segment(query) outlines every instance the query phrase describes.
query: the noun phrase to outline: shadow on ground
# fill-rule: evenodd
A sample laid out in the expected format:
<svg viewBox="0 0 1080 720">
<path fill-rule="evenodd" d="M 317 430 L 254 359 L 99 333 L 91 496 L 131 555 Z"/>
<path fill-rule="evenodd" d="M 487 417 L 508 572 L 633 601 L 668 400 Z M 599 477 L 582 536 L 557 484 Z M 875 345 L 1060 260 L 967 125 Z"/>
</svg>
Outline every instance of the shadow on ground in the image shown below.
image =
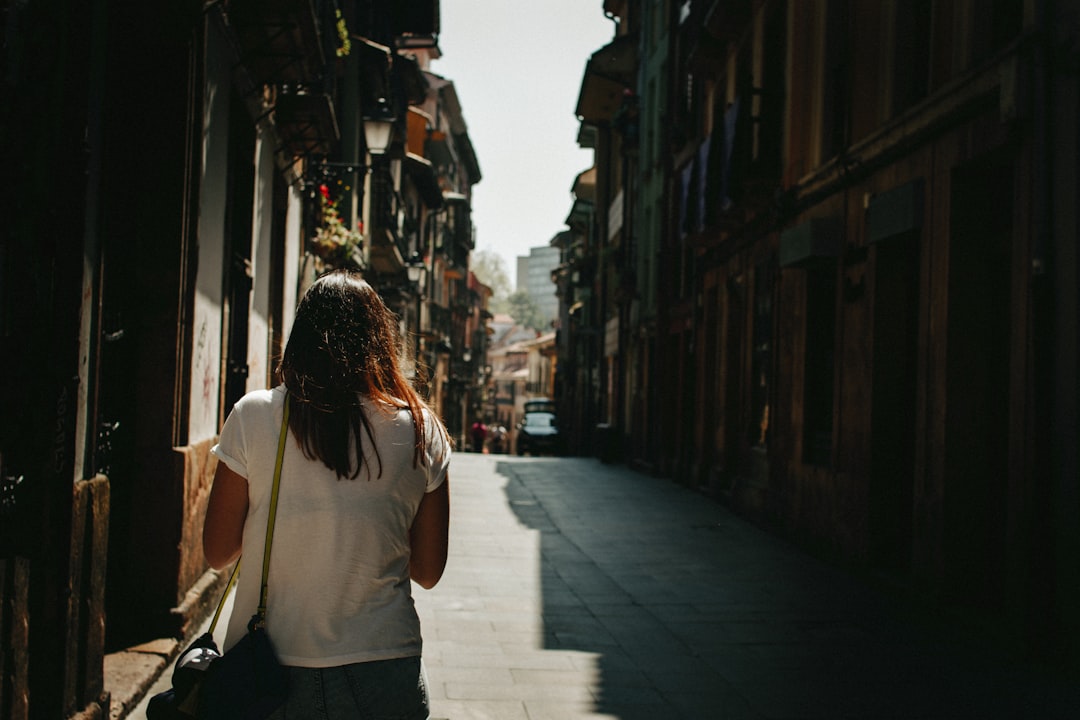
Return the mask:
<svg viewBox="0 0 1080 720">
<path fill-rule="evenodd" d="M 823 563 L 729 513 L 719 504 L 671 482 L 581 458 L 529 458 L 499 461 L 496 470 L 507 479 L 506 500 L 520 521 L 540 535 L 544 649 L 585 651 L 598 657 L 593 693 L 596 713 L 625 720 L 709 717 L 736 720 L 752 718 L 1066 718 L 1080 706 L 1080 694 L 1052 688 L 1026 670 L 940 644 L 896 614 L 895 604 L 838 569 Z"/>
</svg>

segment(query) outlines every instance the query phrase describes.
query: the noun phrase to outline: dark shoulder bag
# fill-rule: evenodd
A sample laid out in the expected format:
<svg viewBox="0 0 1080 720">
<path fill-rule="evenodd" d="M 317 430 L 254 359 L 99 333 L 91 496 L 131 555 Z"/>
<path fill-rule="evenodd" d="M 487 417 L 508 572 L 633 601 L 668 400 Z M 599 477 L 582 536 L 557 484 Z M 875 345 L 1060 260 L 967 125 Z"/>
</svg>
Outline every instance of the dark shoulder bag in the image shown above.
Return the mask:
<svg viewBox="0 0 1080 720">
<path fill-rule="evenodd" d="M 224 656 L 219 652 L 212 635 L 230 588 L 236 580 L 239 562 L 234 570 L 207 632 L 198 638 L 178 659 L 174 671 L 172 688 L 151 698 L 147 711 L 147 720 L 177 720 L 195 717 L 201 720 L 262 720 L 283 704 L 288 694 L 288 673 L 279 661 L 264 627 L 267 601 L 267 582 L 283 455 L 288 431 L 289 397 L 286 393 L 275 468 L 264 550 L 259 607 L 248 623 L 248 632 Z"/>
</svg>

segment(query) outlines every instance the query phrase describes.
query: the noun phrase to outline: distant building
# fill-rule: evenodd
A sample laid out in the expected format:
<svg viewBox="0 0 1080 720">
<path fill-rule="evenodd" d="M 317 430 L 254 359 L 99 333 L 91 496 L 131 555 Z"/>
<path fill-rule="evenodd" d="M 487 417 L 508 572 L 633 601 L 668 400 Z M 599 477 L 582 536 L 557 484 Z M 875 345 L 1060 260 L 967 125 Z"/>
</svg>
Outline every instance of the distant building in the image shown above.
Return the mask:
<svg viewBox="0 0 1080 720">
<path fill-rule="evenodd" d="M 586 61 L 577 108 L 580 147 L 593 150 L 594 166 L 575 177 L 560 270 L 557 398 L 571 453 L 599 452 L 700 490 L 871 575 L 888 578 L 897 595 L 923 598 L 1032 657 L 1080 659 L 1080 471 L 1077 464 L 1077 284 L 1075 199 L 1080 191 L 1080 129 L 1075 50 L 1080 44 L 1080 10 L 1075 2 L 905 3 L 686 0 L 673 12 L 648 12 L 644 3 L 612 0 L 596 10 L 618 18 L 612 40 Z"/>
<path fill-rule="evenodd" d="M 492 386 L 489 390 L 495 402 L 484 419 L 489 422 L 497 422 L 509 428 L 515 424 L 524 401 L 529 373 L 529 346 L 537 337 L 537 332 L 517 324 L 508 314 L 496 314 L 489 322 L 490 335 L 487 350 L 487 364 L 491 366 L 490 379 Z"/>
<path fill-rule="evenodd" d="M 559 303 L 556 293 L 556 286 L 550 274 L 558 267 L 560 260 L 560 251 L 558 247 L 543 246 L 531 248 L 529 256 L 518 256 L 517 261 L 517 270 L 516 287 L 527 292 L 544 320 L 544 326 L 548 326 L 558 315 Z"/>
</svg>

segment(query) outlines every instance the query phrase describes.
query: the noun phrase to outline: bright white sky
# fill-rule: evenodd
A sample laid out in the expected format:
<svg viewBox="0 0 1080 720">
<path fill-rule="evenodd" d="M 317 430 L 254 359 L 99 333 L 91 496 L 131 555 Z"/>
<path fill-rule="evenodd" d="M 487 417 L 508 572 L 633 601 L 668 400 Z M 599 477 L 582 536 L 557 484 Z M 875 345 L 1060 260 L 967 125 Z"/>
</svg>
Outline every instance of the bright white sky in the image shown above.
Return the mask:
<svg viewBox="0 0 1080 720">
<path fill-rule="evenodd" d="M 591 54 L 613 40 L 615 24 L 603 15 L 603 0 L 545 0 L 541 2 L 521 2 L 517 0 L 440 0 L 441 22 L 439 45 L 443 57 L 432 62 L 430 70 L 454 82 L 470 137 L 480 165 L 482 181 L 473 187 L 473 219 L 477 234 L 477 250 L 495 250 L 504 260 L 511 285 L 516 285 L 516 257 L 528 254 L 531 247 L 547 246 L 554 235 L 563 229 L 572 204 L 571 188 L 576 175 L 592 165 L 592 152 L 577 147 L 578 122 L 574 114 L 585 66 Z"/>
</svg>

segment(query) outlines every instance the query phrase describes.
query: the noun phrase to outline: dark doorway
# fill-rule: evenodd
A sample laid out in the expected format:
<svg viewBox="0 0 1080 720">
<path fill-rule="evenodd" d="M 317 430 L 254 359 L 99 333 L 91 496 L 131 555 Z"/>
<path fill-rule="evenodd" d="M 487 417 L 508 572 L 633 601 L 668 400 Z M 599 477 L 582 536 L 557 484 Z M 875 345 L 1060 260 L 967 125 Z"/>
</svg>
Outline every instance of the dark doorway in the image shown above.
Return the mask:
<svg viewBox="0 0 1080 720">
<path fill-rule="evenodd" d="M 702 393 L 701 400 L 704 425 L 701 437 L 702 459 L 699 477 L 699 483 L 708 484 L 711 470 L 720 462 L 717 446 L 717 431 L 721 423 L 720 410 L 720 345 L 719 341 L 722 331 L 720 293 L 715 285 L 705 291 L 704 322 L 704 354 L 701 366 L 702 378 Z"/>
<path fill-rule="evenodd" d="M 872 560 L 882 570 L 906 572 L 910 568 L 915 442 L 916 390 L 916 364 L 918 336 L 919 268 L 918 232 L 910 232 L 881 240 L 873 246 L 874 260 L 871 439 L 870 529 Z"/>
<path fill-rule="evenodd" d="M 726 328 L 724 340 L 725 364 L 725 376 L 723 380 L 724 436 L 724 466 L 726 479 L 733 481 L 743 470 L 742 460 L 745 441 L 745 433 L 740 392 L 743 386 L 743 369 L 745 306 L 745 277 L 739 276 L 728 281 Z"/>
<path fill-rule="evenodd" d="M 804 398 L 803 415 L 803 463 L 825 467 L 831 466 L 833 439 L 836 361 L 837 264 L 834 259 L 817 259 L 806 268 L 806 301 Z"/>
<path fill-rule="evenodd" d="M 992 158 L 971 163 L 954 171 L 950 231 L 945 434 L 944 516 L 946 583 L 957 599 L 976 602 L 982 607 L 1000 606 L 1005 547 L 1008 482 L 1008 448 L 1010 313 L 1010 255 L 1013 221 L 1014 167 Z"/>
<path fill-rule="evenodd" d="M 680 398 L 676 468 L 677 477 L 688 478 L 692 476 L 691 470 L 693 461 L 694 443 L 694 431 L 696 420 L 696 400 L 695 395 L 697 391 L 696 379 L 697 367 L 695 359 L 695 335 L 693 330 L 688 329 L 681 332 L 680 343 L 682 350 L 680 357 Z"/>
<path fill-rule="evenodd" d="M 137 474 L 136 445 L 137 408 L 133 388 L 138 377 L 138 352 L 143 326 L 137 304 L 132 297 L 132 283 L 128 281 L 137 271 L 131 253 L 124 251 L 126 236 L 115 229 L 110 233 L 104 233 L 101 267 L 98 350 L 99 375 L 96 390 L 96 441 L 90 461 L 94 472 L 108 477 L 110 485 L 110 514 L 106 593 L 106 649 L 111 651 L 129 646 L 142 640 L 138 626 L 142 618 L 133 618 L 135 579 L 141 559 L 135 539 L 135 486 Z"/>
</svg>

